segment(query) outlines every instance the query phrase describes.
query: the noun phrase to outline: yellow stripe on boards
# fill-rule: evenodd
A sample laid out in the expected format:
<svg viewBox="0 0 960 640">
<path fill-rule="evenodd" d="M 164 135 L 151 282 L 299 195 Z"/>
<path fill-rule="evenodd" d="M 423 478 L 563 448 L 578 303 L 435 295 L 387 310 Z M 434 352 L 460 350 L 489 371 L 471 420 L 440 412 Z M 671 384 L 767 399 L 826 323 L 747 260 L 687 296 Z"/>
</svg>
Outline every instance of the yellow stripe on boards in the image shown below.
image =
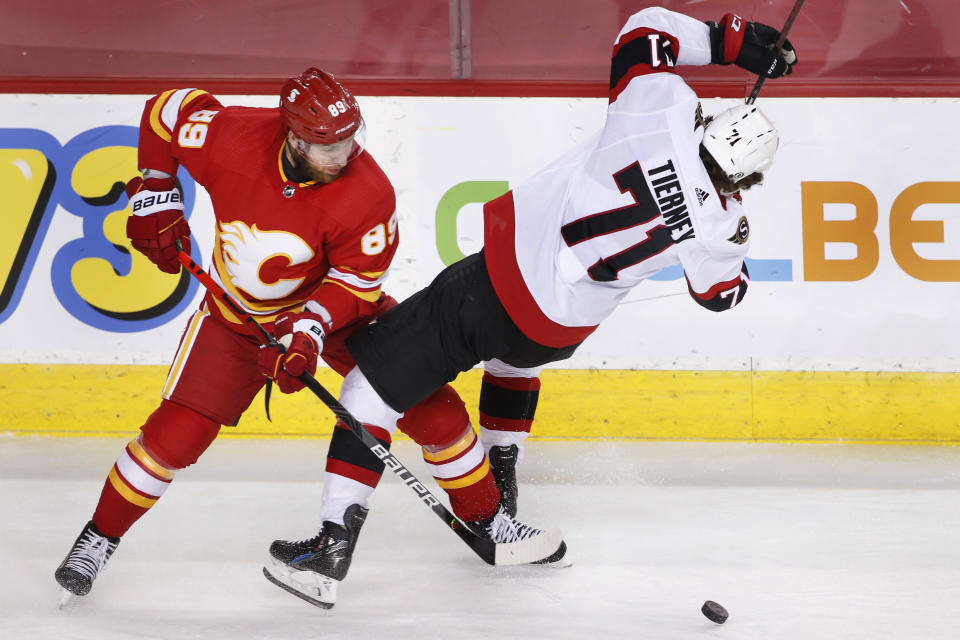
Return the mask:
<svg viewBox="0 0 960 640">
<path fill-rule="evenodd" d="M 847 441 L 893 443 L 960 444 L 960 373 L 850 372 L 723 372 L 594 370 L 547 370 L 542 373 L 542 388 L 533 432 L 535 437 L 591 440 L 608 439 L 785 441 Z M 26 435 L 84 436 L 133 436 L 157 405 L 168 367 L 137 365 L 32 365 L 0 364 L 0 431 Z M 335 422 L 331 411 L 307 390 L 288 396 L 274 391 L 271 404 L 272 423 L 265 420 L 262 391 L 235 428 L 223 428 L 220 437 L 328 437 Z M 481 371 L 472 369 L 455 382 L 476 426 Z M 337 396 L 342 379 L 324 367 L 318 373 L 318 381 Z"/>
</svg>

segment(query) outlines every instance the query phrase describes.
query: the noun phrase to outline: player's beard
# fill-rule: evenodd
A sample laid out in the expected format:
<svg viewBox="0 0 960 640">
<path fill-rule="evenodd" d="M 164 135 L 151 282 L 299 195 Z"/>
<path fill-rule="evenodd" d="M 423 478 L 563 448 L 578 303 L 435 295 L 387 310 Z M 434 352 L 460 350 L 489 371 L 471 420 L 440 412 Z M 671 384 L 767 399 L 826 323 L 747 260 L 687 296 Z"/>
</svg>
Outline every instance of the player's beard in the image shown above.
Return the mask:
<svg viewBox="0 0 960 640">
<path fill-rule="evenodd" d="M 290 162 L 299 181 L 303 182 L 314 181 L 323 184 L 329 184 L 338 178 L 346 167 L 340 167 L 336 173 L 330 173 L 326 170 L 318 168 L 311 164 L 308 159 L 292 148 L 290 144 L 286 144 L 285 151 Z"/>
</svg>

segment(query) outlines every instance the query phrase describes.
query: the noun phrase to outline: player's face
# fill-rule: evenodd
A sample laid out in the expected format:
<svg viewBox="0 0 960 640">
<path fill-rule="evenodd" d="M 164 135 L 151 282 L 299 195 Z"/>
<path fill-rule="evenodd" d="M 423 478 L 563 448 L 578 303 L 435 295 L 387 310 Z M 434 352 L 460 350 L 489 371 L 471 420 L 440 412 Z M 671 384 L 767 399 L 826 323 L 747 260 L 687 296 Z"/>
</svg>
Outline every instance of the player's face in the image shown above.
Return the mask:
<svg viewBox="0 0 960 640">
<path fill-rule="evenodd" d="M 332 182 L 338 178 L 349 161 L 356 157 L 359 153 L 359 146 L 353 137 L 334 144 L 310 144 L 296 137 L 291 133 L 288 137 L 288 146 L 292 151 L 291 160 L 296 170 L 310 179 L 325 184 Z"/>
</svg>

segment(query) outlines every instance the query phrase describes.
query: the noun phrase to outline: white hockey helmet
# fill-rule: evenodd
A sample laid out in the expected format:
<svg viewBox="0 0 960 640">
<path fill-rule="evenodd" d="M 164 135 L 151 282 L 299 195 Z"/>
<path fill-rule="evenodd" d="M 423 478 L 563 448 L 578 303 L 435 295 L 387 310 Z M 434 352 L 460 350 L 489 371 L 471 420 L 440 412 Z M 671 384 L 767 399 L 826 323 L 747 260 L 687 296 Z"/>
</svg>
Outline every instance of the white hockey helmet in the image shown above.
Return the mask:
<svg viewBox="0 0 960 640">
<path fill-rule="evenodd" d="M 764 171 L 772 165 L 774 155 L 778 147 L 779 137 L 771 122 L 762 114 L 756 106 L 743 104 L 726 110 L 716 115 L 705 127 L 702 144 L 730 180 L 737 182 L 754 173 Z"/>
</svg>

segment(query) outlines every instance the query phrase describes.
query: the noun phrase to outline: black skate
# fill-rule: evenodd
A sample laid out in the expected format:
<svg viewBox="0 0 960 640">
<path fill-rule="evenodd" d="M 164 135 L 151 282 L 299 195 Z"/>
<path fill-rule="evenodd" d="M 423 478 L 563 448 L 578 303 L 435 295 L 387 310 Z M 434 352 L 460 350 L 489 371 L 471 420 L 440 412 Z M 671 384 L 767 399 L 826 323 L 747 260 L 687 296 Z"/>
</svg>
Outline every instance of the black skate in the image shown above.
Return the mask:
<svg viewBox="0 0 960 640">
<path fill-rule="evenodd" d="M 497 544 L 525 543 L 526 545 L 541 543 L 536 559 L 528 560 L 528 564 L 540 564 L 561 567 L 570 566 L 570 562 L 565 559 L 566 551 L 566 545 L 562 538 L 557 530 L 544 531 L 521 523 L 507 513 L 505 506 L 502 501 L 494 515 L 482 521 L 470 522 L 466 523 L 475 533 L 488 539 Z M 496 564 L 511 564 L 508 562 L 503 562 L 498 558 Z"/>
<path fill-rule="evenodd" d="M 60 604 L 65 604 L 71 595 L 85 596 L 91 590 L 93 582 L 102 570 L 120 542 L 120 538 L 105 537 L 91 521 L 87 523 L 63 561 L 55 572 L 55 578 L 66 592 Z"/>
<path fill-rule="evenodd" d="M 307 540 L 289 542 L 277 540 L 270 545 L 270 560 L 263 570 L 265 577 L 271 582 L 289 592 L 321 608 L 332 608 L 336 602 L 337 586 L 347 575 L 360 530 L 369 510 L 355 504 L 347 508 L 344 514 L 344 526 L 328 521 L 324 521 L 317 536 Z"/>
<path fill-rule="evenodd" d="M 495 482 L 501 494 L 501 504 L 511 517 L 515 517 L 517 513 L 517 507 L 518 485 L 516 477 L 516 469 L 519 449 L 517 445 L 492 446 L 487 454 Z"/>
</svg>

